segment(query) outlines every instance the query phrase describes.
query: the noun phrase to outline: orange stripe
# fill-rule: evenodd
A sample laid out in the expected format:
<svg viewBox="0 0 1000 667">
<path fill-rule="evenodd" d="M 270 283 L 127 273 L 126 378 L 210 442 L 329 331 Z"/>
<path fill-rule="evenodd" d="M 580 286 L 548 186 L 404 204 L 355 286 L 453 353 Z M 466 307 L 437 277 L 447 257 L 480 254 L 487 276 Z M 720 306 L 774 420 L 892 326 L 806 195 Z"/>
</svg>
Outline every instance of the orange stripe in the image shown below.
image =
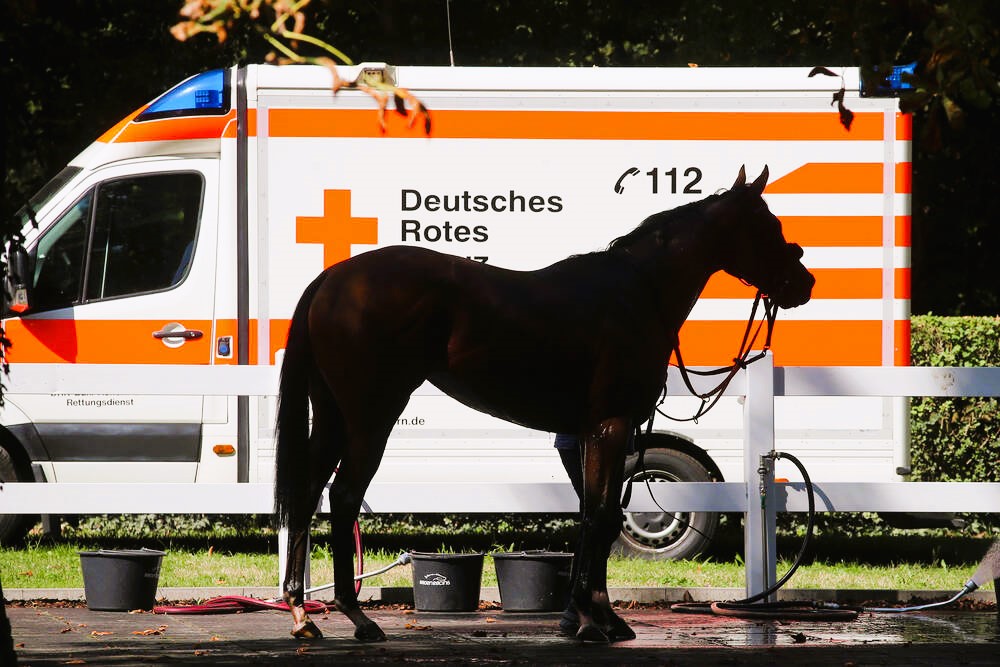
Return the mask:
<svg viewBox="0 0 1000 667">
<path fill-rule="evenodd" d="M 894 296 L 898 299 L 911 299 L 911 269 L 907 268 L 896 268 L 894 271 Z"/>
<path fill-rule="evenodd" d="M 257 135 L 257 108 L 247 108 L 247 130 L 248 136 L 253 137 Z M 234 139 L 237 137 L 237 124 L 234 122 L 230 122 L 226 127 L 223 134 L 223 138 Z"/>
<path fill-rule="evenodd" d="M 908 320 L 898 320 L 894 322 L 894 364 L 897 366 L 907 366 L 911 365 L 911 322 Z"/>
<path fill-rule="evenodd" d="M 852 365 L 875 366 L 882 364 L 882 321 L 782 321 L 779 313 L 772 341 L 775 364 L 781 366 L 848 366 Z M 680 331 L 680 343 L 685 363 L 692 366 L 717 366 L 730 364 L 743 336 L 746 322 L 726 321 L 700 321 L 688 320 Z"/>
<path fill-rule="evenodd" d="M 802 194 L 809 193 L 832 194 L 880 194 L 883 190 L 883 163 L 808 163 L 768 184 L 764 193 L 779 194 Z"/>
<path fill-rule="evenodd" d="M 878 269 L 811 269 L 812 274 L 817 278 L 812 294 L 813 299 L 877 299 L 882 297 L 882 271 Z M 746 285 L 723 271 L 712 276 L 701 295 L 702 298 L 752 299 L 757 289 Z"/>
<path fill-rule="evenodd" d="M 898 194 L 908 194 L 912 193 L 912 164 L 909 162 L 900 162 L 895 165 L 895 192 Z"/>
<path fill-rule="evenodd" d="M 211 343 L 212 322 L 184 320 L 185 327 L 204 331 L 204 337 L 198 340 L 188 341 L 178 348 L 168 348 L 163 342 L 152 337 L 152 333 L 161 329 L 165 322 L 161 320 L 65 320 L 11 319 L 4 322 L 7 334 L 12 342 L 7 358 L 13 363 L 59 363 L 63 362 L 86 363 L 165 364 L 207 364 L 211 356 Z"/>
<path fill-rule="evenodd" d="M 779 316 L 773 339 L 776 365 L 881 365 L 881 321 L 782 321 Z M 744 332 L 746 322 L 726 321 L 699 321 L 691 320 L 685 323 L 680 333 L 684 362 L 691 365 L 722 365 L 732 363 L 727 354 L 734 355 Z M 286 318 L 270 321 L 271 343 L 271 364 L 276 352 L 285 347 L 289 322 Z M 851 341 L 851 345 L 845 345 L 844 341 Z"/>
<path fill-rule="evenodd" d="M 109 143 L 114 140 L 117 134 L 130 123 L 132 122 L 132 120 L 146 109 L 149 105 L 144 105 L 120 121 L 97 139 L 98 142 Z"/>
<path fill-rule="evenodd" d="M 275 364 L 275 355 L 277 351 L 285 348 L 286 345 L 291 319 L 272 319 L 269 326 L 270 340 L 270 364 Z"/>
<path fill-rule="evenodd" d="M 911 238 L 911 216 L 895 216 L 895 245 L 898 247 L 911 247 L 912 243 Z"/>
<path fill-rule="evenodd" d="M 877 247 L 882 245 L 882 218 L 878 216 L 782 216 L 781 220 L 785 238 L 802 246 L 819 247 Z"/>
<path fill-rule="evenodd" d="M 897 112 L 896 116 L 895 131 L 897 140 L 904 140 L 908 141 L 912 140 L 912 114 L 901 113 Z"/>
<path fill-rule="evenodd" d="M 438 110 L 431 112 L 433 127 L 431 136 L 439 138 L 660 140 L 744 140 L 767 141 L 796 140 L 879 140 L 883 138 L 882 114 L 874 112 L 857 113 L 850 132 L 842 128 L 837 113 L 775 112 L 526 111 L 470 110 Z M 367 137 L 422 138 L 426 136 L 420 127 L 408 127 L 406 119 L 394 113 L 386 114 L 387 130 L 382 133 L 374 111 L 355 109 L 270 109 L 268 122 L 270 137 Z"/>
<path fill-rule="evenodd" d="M 236 117 L 236 112 L 232 111 L 224 116 L 207 116 L 168 118 L 128 124 L 114 142 L 169 141 L 214 138 L 221 137 L 228 123 Z"/>
</svg>

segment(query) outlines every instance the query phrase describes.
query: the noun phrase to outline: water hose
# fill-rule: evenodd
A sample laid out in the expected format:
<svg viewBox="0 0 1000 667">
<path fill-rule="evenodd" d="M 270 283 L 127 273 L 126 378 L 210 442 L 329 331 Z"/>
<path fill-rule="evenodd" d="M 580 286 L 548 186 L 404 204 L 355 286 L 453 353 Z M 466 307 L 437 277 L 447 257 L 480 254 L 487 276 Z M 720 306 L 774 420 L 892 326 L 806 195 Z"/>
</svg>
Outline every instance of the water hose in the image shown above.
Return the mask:
<svg viewBox="0 0 1000 667">
<path fill-rule="evenodd" d="M 858 610 L 820 603 L 783 601 L 779 602 L 759 602 L 775 593 L 785 585 L 801 564 L 809 547 L 814 529 L 815 511 L 815 497 L 813 485 L 806 469 L 798 458 L 790 454 L 782 452 L 772 452 L 769 456 L 775 459 L 784 458 L 793 463 L 802 475 L 807 493 L 808 507 L 806 531 L 800 549 L 788 571 L 775 583 L 763 591 L 743 599 L 725 602 L 685 603 L 674 604 L 670 607 L 673 612 L 695 614 L 711 614 L 731 617 L 761 619 L 824 620 L 852 620 L 858 616 Z M 764 488 L 762 483 L 762 503 L 764 499 Z"/>
<path fill-rule="evenodd" d="M 289 611 L 289 606 L 278 598 L 268 600 L 236 595 L 215 597 L 197 605 L 155 606 L 152 613 L 175 614 L 206 614 L 241 613 L 265 610 L 276 610 Z M 382 574 L 400 565 L 410 564 L 411 560 L 410 552 L 402 552 L 394 562 L 371 572 L 356 575 L 354 579 L 357 583 L 366 578 Z M 305 600 L 304 605 L 306 613 L 322 613 L 332 609 L 329 605 L 313 600 Z M 327 584 L 305 590 L 305 595 L 333 588 L 335 584 Z"/>
<path fill-rule="evenodd" d="M 972 577 L 963 585 L 962 589 L 948 600 L 906 607 L 854 607 L 825 602 L 811 601 L 796 602 L 792 601 L 765 603 L 758 602 L 774 593 L 784 585 L 798 568 L 810 542 L 814 525 L 815 506 L 813 485 L 807 471 L 799 460 L 791 454 L 773 451 L 772 458 L 786 458 L 794 464 L 803 476 L 808 499 L 808 515 L 806 533 L 800 550 L 788 572 L 777 582 L 765 591 L 741 600 L 727 602 L 679 603 L 671 606 L 671 610 L 678 613 L 707 614 L 745 618 L 801 620 L 854 620 L 860 612 L 877 613 L 903 613 L 927 610 L 949 605 L 977 589 L 984 583 L 1000 575 L 1000 539 L 994 541 Z"/>
</svg>

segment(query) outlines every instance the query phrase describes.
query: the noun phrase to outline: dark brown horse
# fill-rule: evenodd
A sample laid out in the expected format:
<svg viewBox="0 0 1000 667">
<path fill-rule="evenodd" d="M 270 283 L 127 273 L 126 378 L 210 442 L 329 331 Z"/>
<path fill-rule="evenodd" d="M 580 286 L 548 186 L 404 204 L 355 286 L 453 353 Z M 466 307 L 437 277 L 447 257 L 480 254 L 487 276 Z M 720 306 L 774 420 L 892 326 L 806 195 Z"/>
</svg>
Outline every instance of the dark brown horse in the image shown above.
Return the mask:
<svg viewBox="0 0 1000 667">
<path fill-rule="evenodd" d="M 289 535 L 284 597 L 292 609 L 295 637 L 322 636 L 303 609 L 303 575 L 309 524 L 325 484 L 337 468 L 330 492 L 332 553 L 337 607 L 356 624 L 355 637 L 363 641 L 382 641 L 386 635 L 360 610 L 352 580 L 352 530 L 366 490 L 379 465 L 391 430 L 414 390 L 427 380 L 460 402 L 487 413 L 537 430 L 579 434 L 584 473 L 582 532 L 574 561 L 572 603 L 579 619 L 578 638 L 594 642 L 634 638 L 631 630 L 611 609 L 606 588 L 606 568 L 610 547 L 621 526 L 620 501 L 627 442 L 635 426 L 649 418 L 664 384 L 668 362 L 680 328 L 712 273 L 723 270 L 756 286 L 786 309 L 809 300 L 814 279 L 801 263 L 802 249 L 784 239 L 779 222 L 761 197 L 767 178 L 767 168 L 754 183 L 747 186 L 743 169 L 731 190 L 648 218 L 632 232 L 612 242 L 606 251 L 571 257 L 538 271 L 512 271 L 416 247 L 394 246 L 365 253 L 327 268 L 303 293 L 292 319 L 281 375 L 277 431 L 276 510 Z M 308 426 L 310 401 L 313 416 L 311 433 Z"/>
</svg>

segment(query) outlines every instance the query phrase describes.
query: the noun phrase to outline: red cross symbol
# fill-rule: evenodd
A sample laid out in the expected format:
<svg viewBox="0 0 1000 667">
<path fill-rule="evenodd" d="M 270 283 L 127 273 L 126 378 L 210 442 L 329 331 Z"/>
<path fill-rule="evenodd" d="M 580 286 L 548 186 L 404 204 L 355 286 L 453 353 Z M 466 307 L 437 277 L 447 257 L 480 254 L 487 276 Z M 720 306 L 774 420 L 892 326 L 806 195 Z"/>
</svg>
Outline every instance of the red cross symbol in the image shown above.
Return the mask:
<svg viewBox="0 0 1000 667">
<path fill-rule="evenodd" d="M 296 243 L 318 243 L 323 245 L 324 253 L 324 268 L 351 257 L 351 248 L 353 244 L 374 244 L 378 240 L 378 218 L 351 218 L 351 190 L 324 190 L 324 212 L 322 217 L 296 217 Z"/>
</svg>

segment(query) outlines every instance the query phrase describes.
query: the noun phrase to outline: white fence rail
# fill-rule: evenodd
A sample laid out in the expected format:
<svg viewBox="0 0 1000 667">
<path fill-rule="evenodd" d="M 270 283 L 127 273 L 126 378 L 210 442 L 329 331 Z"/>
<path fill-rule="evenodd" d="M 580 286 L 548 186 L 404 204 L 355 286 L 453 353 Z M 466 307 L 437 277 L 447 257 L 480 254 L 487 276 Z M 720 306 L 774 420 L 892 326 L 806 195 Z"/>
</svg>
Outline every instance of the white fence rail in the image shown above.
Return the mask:
<svg viewBox="0 0 1000 667">
<path fill-rule="evenodd" d="M 1000 368 L 846 367 L 774 367 L 770 355 L 738 374 L 725 394 L 744 397 L 744 448 L 745 482 L 653 485 L 653 498 L 645 485 L 634 485 L 629 511 L 657 511 L 660 506 L 683 510 L 744 512 L 748 595 L 764 590 L 775 577 L 774 518 L 778 511 L 806 511 L 806 494 L 802 483 L 773 483 L 773 474 L 758 475 L 761 458 L 774 448 L 774 397 L 779 396 L 971 396 L 1000 397 Z M 265 484 L 50 484 L 6 483 L 0 486 L 0 513 L 54 514 L 109 513 L 270 513 L 273 501 L 272 488 Z M 275 395 L 278 381 L 277 368 L 253 366 L 148 366 L 24 364 L 15 366 L 6 384 L 9 393 L 228 395 Z M 817 511 L 957 511 L 1000 512 L 1000 483 L 837 483 L 816 483 Z M 527 483 L 523 484 L 467 484 L 461 493 L 463 512 L 524 511 L 574 511 L 577 502 L 568 484 Z M 372 484 L 365 498 L 372 511 L 445 512 L 454 510 L 454 487 L 445 497 L 428 490 L 425 484 Z M 673 373 L 667 390 L 673 395 L 687 392 Z M 760 491 L 763 482 L 766 502 L 762 511 Z M 425 385 L 419 393 L 437 392 Z"/>
</svg>

